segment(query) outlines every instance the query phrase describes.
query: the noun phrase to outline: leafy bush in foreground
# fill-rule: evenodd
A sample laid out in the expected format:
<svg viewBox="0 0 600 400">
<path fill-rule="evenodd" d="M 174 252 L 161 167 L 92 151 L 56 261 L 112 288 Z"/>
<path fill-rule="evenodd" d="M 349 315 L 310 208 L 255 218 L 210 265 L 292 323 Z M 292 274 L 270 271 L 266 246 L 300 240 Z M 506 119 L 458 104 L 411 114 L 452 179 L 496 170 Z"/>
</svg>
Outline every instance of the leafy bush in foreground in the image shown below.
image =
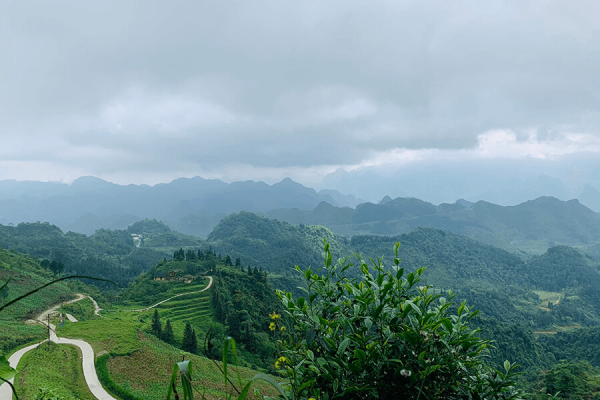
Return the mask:
<svg viewBox="0 0 600 400">
<path fill-rule="evenodd" d="M 294 324 L 282 341 L 283 354 L 277 363 L 289 380 L 291 391 L 289 397 L 295 399 L 317 398 L 325 400 L 337 398 L 350 399 L 515 399 L 520 398 L 513 381 L 515 366 L 505 361 L 503 372 L 491 369 L 485 362 L 489 342 L 478 337 L 477 331 L 469 328 L 468 321 L 478 313 L 462 303 L 455 314 L 450 311 L 452 295 L 448 298 L 435 293 L 431 287 L 417 286 L 424 269 L 409 274 L 405 277 L 398 258 L 398 244 L 394 247 L 395 256 L 392 271 L 386 271 L 381 259 L 371 261 L 374 274 L 370 272 L 368 264 L 359 258 L 362 278 L 349 279 L 343 274 L 351 265 L 347 258 L 333 265 L 329 244 L 325 242 L 325 269 L 316 273 L 309 269 L 303 273 L 307 283 L 306 296 L 293 300 L 291 293 L 278 292 L 278 294 Z"/>
</svg>

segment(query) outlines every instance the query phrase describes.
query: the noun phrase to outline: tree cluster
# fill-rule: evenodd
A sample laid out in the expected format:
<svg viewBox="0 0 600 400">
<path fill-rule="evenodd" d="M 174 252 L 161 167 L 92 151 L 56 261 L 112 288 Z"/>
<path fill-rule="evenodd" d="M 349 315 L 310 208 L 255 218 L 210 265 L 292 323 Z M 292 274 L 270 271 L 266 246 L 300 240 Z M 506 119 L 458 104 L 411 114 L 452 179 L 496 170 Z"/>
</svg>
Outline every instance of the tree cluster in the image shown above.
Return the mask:
<svg viewBox="0 0 600 400">
<path fill-rule="evenodd" d="M 172 345 L 177 346 L 177 342 L 174 336 L 172 325 L 169 319 L 166 322 L 164 329 L 163 329 L 158 310 L 155 308 L 151 324 L 151 329 L 153 334 L 163 341 Z M 198 346 L 196 333 L 189 322 L 187 322 L 185 327 L 181 344 L 181 349 L 194 354 L 198 354 Z"/>
</svg>

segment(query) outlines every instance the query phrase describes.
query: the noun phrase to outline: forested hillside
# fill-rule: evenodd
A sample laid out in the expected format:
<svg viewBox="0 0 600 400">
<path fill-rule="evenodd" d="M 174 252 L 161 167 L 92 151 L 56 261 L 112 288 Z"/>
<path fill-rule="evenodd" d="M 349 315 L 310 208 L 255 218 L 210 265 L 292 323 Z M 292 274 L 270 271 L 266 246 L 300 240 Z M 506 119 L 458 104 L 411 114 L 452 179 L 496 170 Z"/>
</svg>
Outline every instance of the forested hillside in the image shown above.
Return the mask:
<svg viewBox="0 0 600 400">
<path fill-rule="evenodd" d="M 600 215 L 579 203 L 577 200 L 563 201 L 550 197 L 541 197 L 515 206 L 505 207 L 482 201 L 471 203 L 464 201 L 436 206 L 418 199 L 408 198 L 384 199 L 379 204 L 367 203 L 360 204 L 354 209 L 346 207 L 336 207 L 326 203 L 322 203 L 312 210 L 289 209 L 275 210 L 265 214 L 270 217 L 296 224 L 308 224 L 325 225 L 335 232 L 347 236 L 360 234 L 395 235 L 409 232 L 418 227 L 432 227 L 467 236 L 500 247 L 540 253 L 556 244 L 590 246 L 600 242 Z"/>
<path fill-rule="evenodd" d="M 129 288 L 118 298 L 112 297 L 114 304 L 127 308 L 144 307 L 168 297 L 202 289 L 208 283 L 203 276 L 210 275 L 214 278 L 212 290 L 197 295 L 183 296 L 156 308 L 163 328 L 168 320 L 175 339 L 163 339 L 178 346 L 189 327 L 200 341 L 211 331 L 212 356 L 216 357 L 224 335 L 231 335 L 238 341 L 243 360 L 249 366 L 271 369 L 270 359 L 276 348 L 269 330 L 269 313 L 281 311 L 273 289 L 289 290 L 298 298 L 303 280 L 293 266 L 317 269 L 323 265 L 323 239 L 330 243 L 334 258 L 347 256 L 356 265 L 358 261 L 355 255 L 382 257 L 384 266 L 391 266 L 394 244 L 400 241 L 399 254 L 402 266 L 408 273 L 424 266 L 423 283 L 439 294 L 453 294 L 456 305 L 463 301 L 481 312 L 471 323 L 482 330 L 481 335 L 494 341 L 490 362 L 499 368 L 506 359 L 518 362 L 526 373 L 522 384 L 532 388 L 541 385 L 538 375 L 541 371 L 551 370 L 564 375 L 584 360 L 591 363 L 591 368 L 599 366 L 597 357 L 584 354 L 584 348 L 594 349 L 600 318 L 600 268 L 598 260 L 574 248 L 562 245 L 552 247 L 542 254 L 533 256 L 510 252 L 448 231 L 424 227 L 396 236 L 358 235 L 347 239 L 322 226 L 294 225 L 242 211 L 224 218 L 215 228 L 206 241 L 176 232 L 157 220 L 138 221 L 123 231 L 100 230 L 90 236 L 65 232 L 47 223 L 20 224 L 15 227 L 0 226 L 0 236 L 3 246 L 30 254 L 37 260 L 3 251 L 4 259 L 16 258 L 2 265 L 30 265 L 23 268 L 46 278 L 75 272 L 110 278 Z M 154 279 L 172 272 L 195 278 L 192 284 L 161 282 Z M 360 275 L 356 266 L 346 271 L 351 277 Z M 562 358 L 576 364 L 557 365 Z M 427 209 L 428 205 L 416 204 L 415 209 Z M 139 320 L 148 325 L 150 320 Z"/>
<path fill-rule="evenodd" d="M 98 291 L 77 281 L 70 281 L 66 280 L 44 289 L 4 309 L 0 317 L 0 353 L 6 353 L 19 345 L 43 338 L 46 334 L 46 330 L 39 325 L 24 322 L 32 318 L 51 305 L 74 297 L 73 293 L 79 290 L 98 295 Z M 42 267 L 38 260 L 28 256 L 5 250 L 0 248 L 0 288 L 5 282 L 9 282 L 0 292 L 0 306 L 52 280 L 56 276 L 50 269 Z"/>
<path fill-rule="evenodd" d="M 218 360 L 221 356 L 221 346 L 224 335 L 229 335 L 236 339 L 244 363 L 269 369 L 273 369 L 272 360 L 275 354 L 275 344 L 269 329 L 270 314 L 276 311 L 281 312 L 281 304 L 271 286 L 267 272 L 256 267 L 244 266 L 239 258 L 233 264 L 231 256 L 221 256 L 210 250 L 189 249 L 175 251 L 172 260 L 162 261 L 140 276 L 122 295 L 122 304 L 132 308 L 153 304 L 176 295 L 180 296 L 156 307 L 162 321 L 170 320 L 174 331 L 179 333 L 184 331 L 184 325 L 189 323 L 197 336 L 199 343 L 203 343 L 210 331 L 213 337 L 211 354 Z M 181 296 L 181 294 L 198 290 L 197 283 L 207 276 L 211 276 L 213 280 L 210 290 L 202 294 L 201 298 L 206 300 L 198 309 L 198 294 Z M 170 273 L 183 279 L 158 280 Z M 203 347 L 199 345 L 196 354 L 203 354 Z M 184 282 L 184 277 L 187 277 L 194 282 Z"/>
<path fill-rule="evenodd" d="M 122 286 L 127 284 L 159 261 L 172 254 L 171 245 L 196 245 L 202 242 L 200 239 L 190 238 L 176 232 L 172 232 L 163 224 L 156 221 L 141 221 L 131 226 L 128 231 L 100 229 L 90 236 L 71 232 L 63 233 L 61 229 L 48 223 L 22 223 L 15 226 L 0 226 L 0 246 L 21 253 L 28 254 L 39 259 L 56 273 L 78 274 L 108 279 Z M 145 246 L 135 243 L 132 234 L 141 235 L 141 240 L 148 242 Z"/>
<path fill-rule="evenodd" d="M 292 269 L 292 265 L 319 268 L 322 264 L 322 237 L 328 238 L 335 256 L 355 254 L 383 256 L 384 265 L 390 265 L 394 243 L 400 242 L 399 254 L 404 268 L 409 272 L 425 266 L 424 282 L 445 293 L 452 289 L 457 303 L 464 300 L 482 313 L 473 323 L 482 328 L 482 335 L 495 341 L 496 347 L 492 352 L 493 362 L 499 365 L 507 359 L 519 362 L 532 380 L 539 369 L 550 368 L 563 357 L 557 347 L 538 341 L 537 336 L 559 332 L 577 332 L 582 328 L 600 325 L 600 303 L 597 297 L 597 280 L 600 275 L 598 262 L 575 249 L 565 246 L 557 246 L 538 256 L 524 257 L 463 236 L 432 228 L 420 228 L 399 236 L 354 236 L 350 240 L 335 234 L 323 227 L 297 226 L 247 213 L 240 213 L 224 218 L 209 237 L 209 242 L 217 251 L 243 257 L 249 264 L 258 266 L 275 274 L 272 279 L 274 285 L 294 292 L 294 288 L 302 283 L 302 279 Z M 359 271 L 350 269 L 349 275 L 356 275 Z"/>
</svg>

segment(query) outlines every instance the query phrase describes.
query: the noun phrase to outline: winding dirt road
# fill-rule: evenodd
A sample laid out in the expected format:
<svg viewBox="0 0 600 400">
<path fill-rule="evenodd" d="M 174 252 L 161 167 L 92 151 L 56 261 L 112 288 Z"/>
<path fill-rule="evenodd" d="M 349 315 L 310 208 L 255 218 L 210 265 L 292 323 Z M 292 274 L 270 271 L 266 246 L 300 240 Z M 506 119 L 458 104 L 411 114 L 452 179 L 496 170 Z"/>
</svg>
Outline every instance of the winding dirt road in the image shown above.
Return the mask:
<svg viewBox="0 0 600 400">
<path fill-rule="evenodd" d="M 49 323 L 50 329 L 50 340 L 59 344 L 65 344 L 77 346 L 81 350 L 82 356 L 82 366 L 86 382 L 93 395 L 99 400 L 117 400 L 104 390 L 97 376 L 94 361 L 95 359 L 93 350 L 90 344 L 82 340 L 62 338 L 58 337 L 55 332 L 55 326 Z M 53 313 L 61 307 L 87 298 L 91 300 L 95 308 L 95 315 L 99 316 L 100 308 L 95 300 L 90 296 L 80 294 L 76 294 L 77 298 L 54 306 L 40 314 L 35 320 L 35 322 L 48 326 L 47 319 L 49 314 Z M 36 348 L 46 340 L 16 351 L 8 359 L 10 366 L 16 369 L 21 358 L 29 351 Z M 179 294 L 169 298 L 146 308 L 135 310 L 126 310 L 129 311 L 146 311 L 155 307 L 174 298 L 190 294 L 199 293 L 209 289 L 213 283 L 213 278 L 209 276 L 209 283 L 203 290 Z M 5 383 L 0 386 L 0 400 L 5 400 L 12 399 L 12 392 L 10 386 Z M 9 381 L 14 384 L 14 378 Z"/>
<path fill-rule="evenodd" d="M 86 382 L 93 395 L 99 400 L 117 400 L 104 390 L 97 376 L 94 363 L 95 358 L 93 350 L 90 344 L 82 340 L 59 338 L 55 332 L 55 326 L 49 323 L 50 329 L 50 340 L 56 343 L 63 344 L 73 345 L 77 347 L 81 350 L 82 358 L 82 366 Z M 48 326 L 47 319 L 49 314 L 55 311 L 63 305 L 70 304 L 82 300 L 87 297 L 91 299 L 96 309 L 95 312 L 97 316 L 100 309 L 95 301 L 89 296 L 80 294 L 76 294 L 77 298 L 67 302 L 56 305 L 45 311 L 37 317 L 35 321 Z M 17 368 L 19 362 L 23 355 L 47 341 L 43 341 L 19 350 L 10 356 L 8 360 L 11 368 Z M 0 386 L 0 399 L 4 400 L 12 399 L 12 392 L 9 384 L 4 384 Z M 15 379 L 11 379 L 12 384 Z"/>
</svg>

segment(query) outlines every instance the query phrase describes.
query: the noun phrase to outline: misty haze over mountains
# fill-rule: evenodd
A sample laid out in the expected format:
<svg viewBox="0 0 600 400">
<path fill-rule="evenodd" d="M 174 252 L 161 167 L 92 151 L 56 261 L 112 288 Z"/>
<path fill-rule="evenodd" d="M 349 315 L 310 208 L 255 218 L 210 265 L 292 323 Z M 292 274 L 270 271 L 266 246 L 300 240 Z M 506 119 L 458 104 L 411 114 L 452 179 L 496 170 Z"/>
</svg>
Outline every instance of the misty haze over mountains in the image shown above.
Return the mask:
<svg viewBox="0 0 600 400">
<path fill-rule="evenodd" d="M 335 232 L 349 236 L 357 234 L 397 235 L 421 226 L 437 227 L 507 248 L 509 242 L 536 241 L 540 251 L 556 243 L 593 245 L 600 234 L 594 226 L 600 226 L 600 215 L 593 211 L 600 209 L 600 194 L 593 186 L 587 185 L 582 190 L 579 200 L 568 201 L 573 190 L 573 184 L 544 174 L 520 179 L 509 179 L 510 171 L 496 173 L 497 179 L 490 179 L 489 171 L 452 166 L 443 171 L 432 164 L 432 168 L 413 175 L 409 169 L 390 178 L 372 171 L 336 172 L 324 180 L 332 189 L 315 190 L 286 178 L 273 186 L 262 182 L 247 181 L 227 183 L 220 180 L 209 180 L 199 177 L 177 179 L 167 184 L 147 185 L 118 185 L 93 177 L 81 177 L 69 185 L 63 183 L 5 180 L 0 182 L 0 224 L 41 221 L 53 223 L 64 230 L 90 234 L 101 228 L 122 229 L 143 218 L 155 218 L 163 221 L 175 230 L 204 238 L 224 216 L 241 211 L 255 212 L 292 223 L 325 225 Z M 382 195 L 375 201 L 368 202 L 352 194 L 343 194 L 345 188 L 353 185 L 364 189 L 359 193 L 369 199 L 376 195 Z M 479 197 L 472 197 L 478 190 L 482 193 Z M 454 195 L 452 201 L 444 200 Z"/>
<path fill-rule="evenodd" d="M 380 166 L 366 167 L 351 171 L 338 170 L 326 176 L 316 187 L 334 189 L 344 193 L 351 193 L 370 202 L 377 202 L 387 195 L 392 198 L 401 197 L 413 197 L 436 204 L 453 202 L 460 198 L 475 202 L 481 200 L 504 206 L 511 206 L 543 196 L 551 196 L 563 200 L 577 199 L 583 204 L 596 211 L 600 211 L 600 161 L 593 154 L 574 156 L 565 156 L 552 160 L 531 158 L 520 160 L 441 160 L 423 161 L 418 164 L 397 165 L 384 168 Z"/>
<path fill-rule="evenodd" d="M 354 207 L 362 201 L 351 195 L 347 196 L 331 190 L 316 191 L 287 179 L 273 185 L 251 181 L 227 183 L 219 180 L 207 180 L 199 177 L 177 179 L 168 184 L 149 185 L 118 185 L 93 177 L 81 177 L 70 185 L 50 182 L 19 182 L 12 180 L 0 181 L 0 223 L 4 224 L 36 221 L 49 222 L 67 230 L 89 234 L 100 228 L 122 229 L 143 218 L 156 218 L 166 222 L 175 229 L 191 234 L 204 235 L 224 216 L 238 211 L 265 212 L 275 209 L 290 208 L 311 209 L 324 201 L 333 205 Z"/>
</svg>

